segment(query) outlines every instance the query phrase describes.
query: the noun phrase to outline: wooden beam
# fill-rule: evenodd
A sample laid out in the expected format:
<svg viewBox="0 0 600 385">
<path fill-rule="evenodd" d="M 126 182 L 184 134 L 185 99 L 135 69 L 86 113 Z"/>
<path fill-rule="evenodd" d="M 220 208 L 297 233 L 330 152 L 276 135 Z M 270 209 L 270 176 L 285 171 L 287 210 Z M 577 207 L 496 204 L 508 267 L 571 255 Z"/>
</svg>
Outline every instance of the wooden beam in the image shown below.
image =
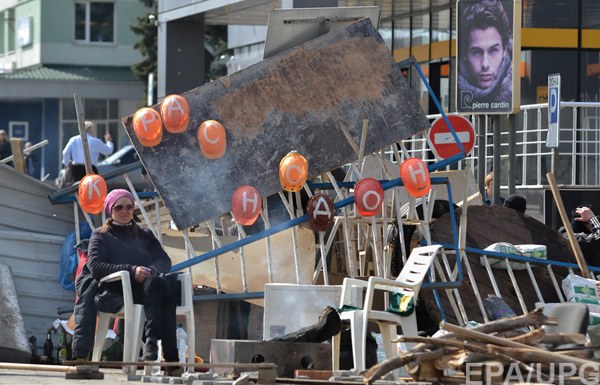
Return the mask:
<svg viewBox="0 0 600 385">
<path fill-rule="evenodd" d="M 546 175 L 553 194 L 553 196 L 559 212 L 570 243 L 581 271 L 582 278 L 590 278 L 590 274 L 587 265 L 587 263 L 584 257 L 579 244 L 576 239 L 572 228 L 559 191 L 555 179 L 554 174 L 548 172 Z"/>
<path fill-rule="evenodd" d="M 11 138 L 11 145 L 13 156 L 13 160 L 15 169 L 23 173 L 27 173 L 26 165 L 24 156 L 23 147 L 23 140 L 18 138 Z"/>
</svg>

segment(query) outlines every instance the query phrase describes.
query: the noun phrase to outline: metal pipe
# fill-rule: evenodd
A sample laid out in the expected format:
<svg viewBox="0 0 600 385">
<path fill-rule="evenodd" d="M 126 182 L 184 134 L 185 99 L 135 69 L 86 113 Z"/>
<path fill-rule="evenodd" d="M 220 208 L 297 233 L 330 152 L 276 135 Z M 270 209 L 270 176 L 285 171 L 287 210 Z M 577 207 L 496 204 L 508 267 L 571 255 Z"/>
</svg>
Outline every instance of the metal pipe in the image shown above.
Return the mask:
<svg viewBox="0 0 600 385">
<path fill-rule="evenodd" d="M 74 213 L 75 230 L 76 234 L 76 243 L 77 245 L 80 241 L 81 240 L 80 231 L 78 209 L 78 203 L 76 202 L 73 203 Z"/>
<path fill-rule="evenodd" d="M 508 164 L 508 195 L 514 194 L 516 190 L 515 186 L 516 182 L 516 129 L 515 124 L 516 120 L 514 115 L 509 115 L 508 120 L 509 137 L 508 148 Z"/>
<path fill-rule="evenodd" d="M 319 238 L 321 257 L 321 266 L 323 274 L 324 283 L 325 285 L 329 285 L 326 257 L 324 243 L 324 233 L 323 231 L 319 231 Z"/>
<path fill-rule="evenodd" d="M 506 269 L 509 275 L 517 296 L 517 298 L 521 307 L 523 314 L 527 314 L 527 310 L 526 305 L 517 281 L 510 263 L 509 259 L 505 259 Z"/>
<path fill-rule="evenodd" d="M 482 197 L 484 196 L 486 171 L 487 170 L 486 159 L 486 140 L 484 120 L 486 117 L 482 115 L 477 116 L 478 124 L 477 123 L 478 132 L 477 136 L 478 140 L 478 184 L 480 193 Z"/>
<path fill-rule="evenodd" d="M 539 301 L 544 304 L 544 300 L 536 280 L 535 275 L 534 275 L 529 262 L 526 262 L 526 268 L 530 277 L 533 286 Z"/>
<path fill-rule="evenodd" d="M 240 255 L 241 269 L 243 288 L 243 292 L 246 293 L 248 292 L 247 282 L 247 278 L 245 264 L 245 258 L 244 249 L 242 245 L 239 249 L 240 249 Z M 242 227 L 239 223 L 235 218 L 233 211 L 230 212 L 230 213 L 235 221 L 238 231 L 238 240 L 241 240 L 242 238 L 247 239 L 246 235 Z"/>
<path fill-rule="evenodd" d="M 564 297 L 563 299 L 562 291 L 557 281 L 551 265 L 547 265 L 547 269 L 548 271 L 554 287 L 560 302 L 564 302 Z"/>
<path fill-rule="evenodd" d="M 148 225 L 148 227 L 156 238 L 160 239 L 155 230 L 151 222 L 145 209 L 144 208 L 130 179 L 126 173 L 124 173 L 123 176 L 139 208 L 145 220 Z"/>
<path fill-rule="evenodd" d="M 269 282 L 272 283 L 274 282 L 274 275 L 272 263 L 272 253 L 271 246 L 270 237 L 266 237 L 267 261 L 268 266 Z M 265 225 L 265 229 L 271 229 L 270 223 L 268 219 L 268 206 L 267 199 L 263 197 L 263 208 L 260 212 L 261 217 Z"/>
<path fill-rule="evenodd" d="M 212 221 L 207 221 L 207 224 L 212 237 L 213 251 L 215 245 L 219 248 L 222 246 L 220 241 L 217 236 L 214 227 L 214 223 L 210 222 Z M 218 294 L 222 293 L 221 292 L 220 274 L 218 256 L 214 258 L 214 263 L 216 278 L 216 289 Z"/>
<path fill-rule="evenodd" d="M 160 198 L 156 197 L 154 198 L 155 204 L 155 209 L 157 221 L 157 232 L 159 236 L 159 241 L 162 245 L 162 227 L 160 213 L 160 208 L 159 199 Z"/>
<path fill-rule="evenodd" d="M 493 182 L 493 205 L 501 205 L 500 197 L 501 175 L 501 135 L 502 120 L 499 114 L 492 117 L 493 121 Z"/>
</svg>

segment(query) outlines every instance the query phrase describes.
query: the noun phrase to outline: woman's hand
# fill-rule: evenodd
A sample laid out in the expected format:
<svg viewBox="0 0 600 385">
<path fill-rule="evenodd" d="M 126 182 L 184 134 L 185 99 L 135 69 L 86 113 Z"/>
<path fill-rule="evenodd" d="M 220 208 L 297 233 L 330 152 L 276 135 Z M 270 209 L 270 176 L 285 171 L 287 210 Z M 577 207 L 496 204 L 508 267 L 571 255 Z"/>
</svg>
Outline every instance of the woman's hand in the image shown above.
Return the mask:
<svg viewBox="0 0 600 385">
<path fill-rule="evenodd" d="M 144 283 L 147 278 L 151 276 L 151 271 L 150 269 L 143 266 L 137 266 L 135 272 L 135 280 L 141 283 Z"/>
</svg>

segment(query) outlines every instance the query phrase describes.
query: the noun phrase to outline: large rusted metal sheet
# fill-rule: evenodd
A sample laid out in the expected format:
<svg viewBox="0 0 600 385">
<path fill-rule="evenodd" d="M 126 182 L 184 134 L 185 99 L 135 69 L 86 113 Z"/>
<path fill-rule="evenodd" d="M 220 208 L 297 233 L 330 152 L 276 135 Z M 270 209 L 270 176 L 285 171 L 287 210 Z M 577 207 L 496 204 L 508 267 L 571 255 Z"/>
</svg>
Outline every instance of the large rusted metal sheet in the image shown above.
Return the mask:
<svg viewBox="0 0 600 385">
<path fill-rule="evenodd" d="M 231 210 L 231 199 L 236 188 L 245 184 L 253 185 L 264 198 L 281 190 L 278 173 L 279 162 L 292 149 L 307 157 L 310 178 L 356 159 L 364 119 L 370 120 L 364 154 L 371 153 L 428 128 L 429 123 L 381 37 L 367 18 L 266 59 L 250 67 L 182 94 L 190 106 L 190 125 L 185 133 L 173 134 L 165 132 L 161 144 L 148 148 L 141 146 L 133 131 L 131 115 L 123 119 L 123 123 L 149 174 L 178 228 L 183 229 Z M 227 137 L 227 152 L 221 159 L 207 160 L 200 151 L 197 139 L 197 128 L 207 119 L 219 120 L 225 128 Z"/>
</svg>

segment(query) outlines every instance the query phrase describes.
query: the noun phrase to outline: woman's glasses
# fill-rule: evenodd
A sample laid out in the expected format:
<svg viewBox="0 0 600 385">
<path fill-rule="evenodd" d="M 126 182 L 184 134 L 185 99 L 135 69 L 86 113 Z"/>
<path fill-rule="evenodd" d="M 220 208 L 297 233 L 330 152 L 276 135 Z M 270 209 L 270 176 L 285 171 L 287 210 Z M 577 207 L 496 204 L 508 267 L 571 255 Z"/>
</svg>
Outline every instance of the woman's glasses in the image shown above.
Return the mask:
<svg viewBox="0 0 600 385">
<path fill-rule="evenodd" d="M 119 205 L 113 206 L 113 210 L 114 210 L 117 212 L 119 212 L 125 209 L 128 211 L 132 211 L 134 207 L 133 205 L 129 204 L 125 205 Z"/>
</svg>

